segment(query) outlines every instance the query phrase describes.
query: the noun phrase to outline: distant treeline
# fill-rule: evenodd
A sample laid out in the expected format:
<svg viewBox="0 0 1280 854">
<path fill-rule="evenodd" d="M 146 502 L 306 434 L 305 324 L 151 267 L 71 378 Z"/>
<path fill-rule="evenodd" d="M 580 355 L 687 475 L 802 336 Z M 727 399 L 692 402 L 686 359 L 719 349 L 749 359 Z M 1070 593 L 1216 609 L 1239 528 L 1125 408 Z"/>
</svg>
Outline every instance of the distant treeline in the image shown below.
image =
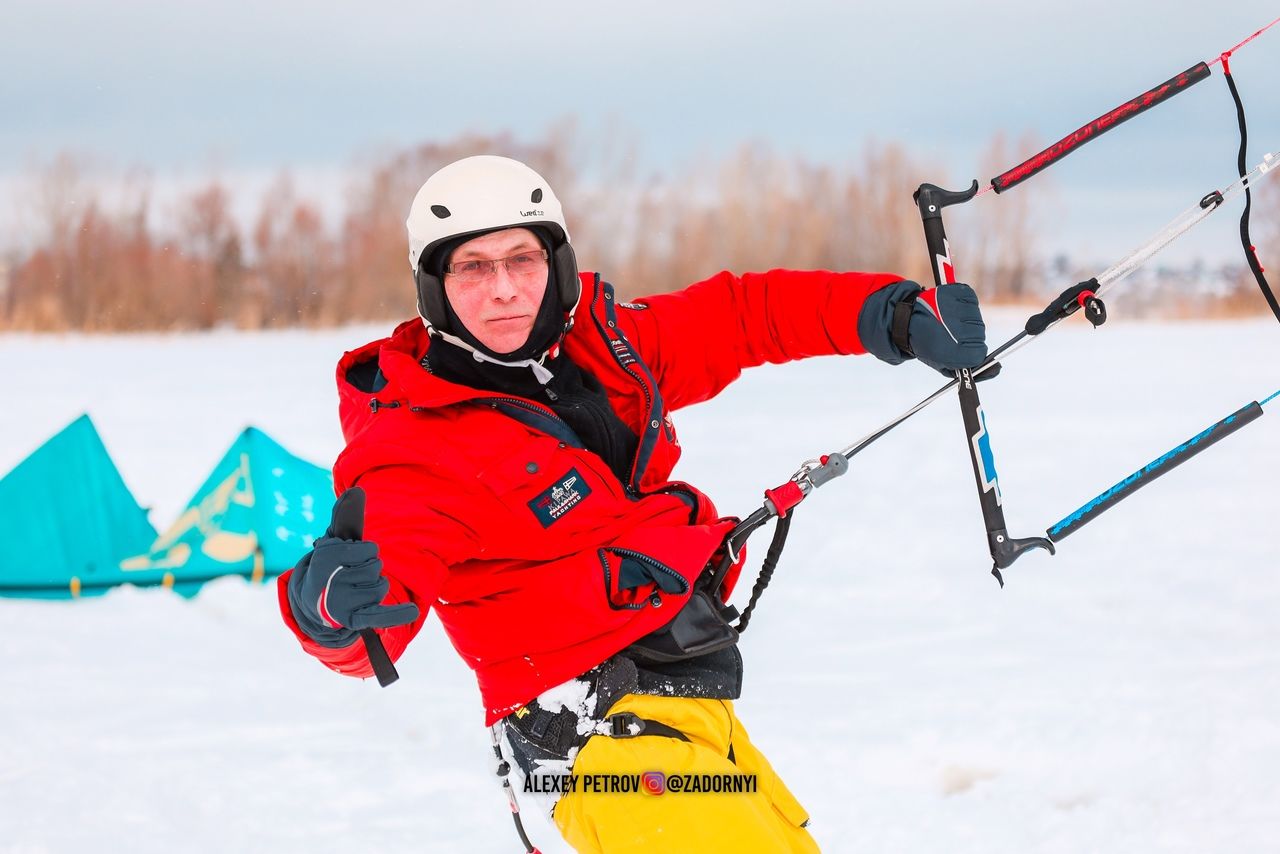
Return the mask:
<svg viewBox="0 0 1280 854">
<path fill-rule="evenodd" d="M 34 240 L 0 259 L 0 329 L 100 331 L 314 326 L 409 317 L 416 311 L 403 223 L 409 204 L 422 181 L 440 166 L 468 154 L 499 153 L 525 160 L 548 177 L 562 199 L 582 268 L 601 271 L 627 297 L 679 288 L 723 269 L 742 271 L 776 268 L 893 271 L 923 281 L 929 278 L 918 215 L 906 199 L 922 180 L 941 182 L 947 177 L 894 143 L 867 144 L 859 160 L 839 165 L 815 163 L 750 144 L 722 160 L 698 163 L 677 174 L 638 174 L 632 150 L 610 139 L 587 148 L 571 128 L 531 143 L 508 136 L 468 136 L 390 154 L 353 175 L 345 209 L 334 222 L 285 174 L 263 196 L 250 229 L 237 219 L 230 188 L 215 179 L 188 195 L 159 222 L 146 181 L 127 183 L 123 198 L 111 203 L 71 156 L 59 156 L 32 175 Z M 1047 206 L 1036 201 L 1053 186 L 1044 178 L 992 204 L 979 205 L 949 223 L 953 244 L 963 247 L 963 278 L 978 283 L 986 301 L 1032 302 L 1062 288 L 1073 271 L 1051 268 L 1037 244 Z M 1180 300 L 1152 302 L 1175 313 L 1246 313 L 1265 309 L 1251 281 L 1234 274 L 1210 292 L 1181 290 Z M 997 136 L 983 158 L 990 174 L 1034 149 L 1030 139 L 1014 145 Z M 1257 242 L 1273 258 L 1280 255 L 1280 214 L 1266 220 L 1260 211 Z"/>
</svg>

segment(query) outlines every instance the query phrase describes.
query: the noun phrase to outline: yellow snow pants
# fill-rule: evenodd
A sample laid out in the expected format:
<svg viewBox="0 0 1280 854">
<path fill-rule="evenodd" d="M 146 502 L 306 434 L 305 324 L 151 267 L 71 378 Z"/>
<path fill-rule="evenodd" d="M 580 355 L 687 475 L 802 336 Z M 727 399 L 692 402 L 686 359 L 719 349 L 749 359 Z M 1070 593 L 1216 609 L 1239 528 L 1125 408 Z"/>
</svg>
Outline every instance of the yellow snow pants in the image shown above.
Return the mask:
<svg viewBox="0 0 1280 854">
<path fill-rule="evenodd" d="M 683 780 L 708 781 L 703 775 L 756 775 L 755 792 L 675 791 L 670 783 L 663 794 L 652 794 L 642 786 L 640 791 L 610 792 L 579 786 L 561 797 L 554 810 L 554 821 L 567 841 L 578 851 L 612 854 L 667 852 L 770 852 L 818 852 L 818 846 L 804 826 L 809 816 L 773 770 L 764 756 L 752 745 L 730 701 L 627 694 L 616 702 L 608 714 L 626 712 L 666 724 L 683 733 L 689 741 L 654 734 L 627 738 L 591 736 L 576 758 L 572 771 L 581 783 L 588 774 L 601 781 L 613 775 L 641 775 L 661 771 L 669 782 L 674 774 Z"/>
</svg>

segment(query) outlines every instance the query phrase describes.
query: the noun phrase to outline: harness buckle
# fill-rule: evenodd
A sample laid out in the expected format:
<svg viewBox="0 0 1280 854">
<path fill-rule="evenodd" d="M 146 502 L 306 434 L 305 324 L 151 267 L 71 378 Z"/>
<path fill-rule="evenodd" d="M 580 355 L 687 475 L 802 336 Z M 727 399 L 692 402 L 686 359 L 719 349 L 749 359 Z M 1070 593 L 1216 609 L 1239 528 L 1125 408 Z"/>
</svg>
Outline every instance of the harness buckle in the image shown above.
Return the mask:
<svg viewBox="0 0 1280 854">
<path fill-rule="evenodd" d="M 629 738 L 643 734 L 645 727 L 645 721 L 632 712 L 620 712 L 605 718 L 604 722 L 608 728 L 606 734 L 613 738 Z"/>
</svg>

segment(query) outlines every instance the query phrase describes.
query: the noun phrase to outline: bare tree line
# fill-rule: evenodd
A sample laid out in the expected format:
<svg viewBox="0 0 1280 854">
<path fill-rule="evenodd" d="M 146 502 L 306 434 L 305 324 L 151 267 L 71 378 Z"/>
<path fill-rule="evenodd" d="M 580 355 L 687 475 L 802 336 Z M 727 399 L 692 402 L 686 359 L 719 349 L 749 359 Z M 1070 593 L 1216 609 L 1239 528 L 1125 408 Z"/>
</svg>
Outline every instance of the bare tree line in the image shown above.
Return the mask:
<svg viewBox="0 0 1280 854">
<path fill-rule="evenodd" d="M 923 180 L 942 181 L 941 171 L 894 143 L 868 143 L 859 161 L 836 166 L 783 155 L 761 145 L 746 145 L 721 161 L 696 163 L 675 175 L 638 175 L 634 154 L 618 133 L 585 150 L 570 124 L 529 143 L 508 135 L 466 136 L 388 154 L 354 178 L 339 222 L 327 222 L 321 209 L 289 177 L 281 175 L 262 197 L 255 219 L 247 227 L 235 218 L 231 191 L 216 179 L 184 197 L 162 224 L 153 224 L 151 194 L 145 181 L 128 185 L 122 199 L 109 204 L 69 156 L 59 156 L 34 176 L 37 239 L 24 251 L 10 250 L 0 265 L 0 329 L 101 331 L 315 326 L 412 316 L 415 309 L 403 227 L 404 212 L 422 180 L 445 163 L 472 153 L 499 153 L 525 160 L 547 176 L 563 200 L 582 268 L 602 271 L 624 297 L 671 290 L 724 269 L 743 271 L 773 268 L 886 270 L 929 281 L 918 216 L 905 197 Z M 1044 180 L 949 224 L 956 245 L 964 246 L 963 269 L 988 301 L 1032 302 L 1068 283 L 1047 282 L 1037 240 L 1046 224 L 1036 220 L 1036 194 L 1053 191 Z M 1197 312 L 1246 313 L 1264 309 L 1252 282 L 1243 275 L 1224 292 L 1194 299 Z M 995 137 L 983 158 L 991 173 L 1035 149 L 1034 140 Z M 1280 256 L 1280 215 L 1258 222 L 1258 246 L 1263 255 Z M 1280 194 L 1273 191 L 1255 205 L 1260 210 L 1275 210 Z"/>
</svg>

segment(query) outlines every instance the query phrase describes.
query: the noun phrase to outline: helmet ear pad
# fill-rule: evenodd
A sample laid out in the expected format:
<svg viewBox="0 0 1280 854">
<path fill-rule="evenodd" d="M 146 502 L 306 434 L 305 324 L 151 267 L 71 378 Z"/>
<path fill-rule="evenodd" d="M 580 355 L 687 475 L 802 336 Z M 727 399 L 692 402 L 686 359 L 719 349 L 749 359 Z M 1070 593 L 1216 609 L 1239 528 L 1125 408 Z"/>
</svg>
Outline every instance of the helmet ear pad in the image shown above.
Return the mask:
<svg viewBox="0 0 1280 854">
<path fill-rule="evenodd" d="M 565 312 L 573 312 L 579 300 L 581 292 L 581 283 L 579 278 L 576 257 L 571 245 L 566 242 L 556 247 L 552 254 L 552 264 L 554 271 L 554 280 L 558 287 L 561 306 Z"/>
<path fill-rule="evenodd" d="M 445 304 L 445 295 L 441 279 L 427 271 L 424 264 L 420 264 L 415 274 L 415 279 L 417 290 L 417 302 L 419 314 L 434 331 L 441 332 L 450 332 Z"/>
</svg>

